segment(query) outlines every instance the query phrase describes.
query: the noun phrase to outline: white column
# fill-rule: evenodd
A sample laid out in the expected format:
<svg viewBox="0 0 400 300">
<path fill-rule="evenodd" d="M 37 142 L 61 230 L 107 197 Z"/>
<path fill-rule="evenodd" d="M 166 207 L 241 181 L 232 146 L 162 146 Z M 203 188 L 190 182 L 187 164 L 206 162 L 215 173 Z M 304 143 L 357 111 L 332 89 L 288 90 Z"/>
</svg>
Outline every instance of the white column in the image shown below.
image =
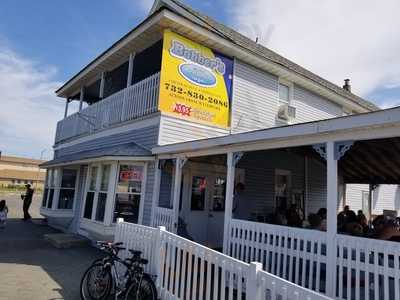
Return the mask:
<svg viewBox="0 0 400 300">
<path fill-rule="evenodd" d="M 82 86 L 80 90 L 80 100 L 79 107 L 79 111 L 81 111 L 83 106 L 84 96 L 85 88 Z"/>
<path fill-rule="evenodd" d="M 337 224 L 337 212 L 338 190 L 338 168 L 337 161 L 335 158 L 335 143 L 329 140 L 326 144 L 327 173 L 327 255 L 326 290 L 328 296 L 335 298 L 336 288 L 336 246 Z"/>
<path fill-rule="evenodd" d="M 100 87 L 99 92 L 99 98 L 101 98 L 102 99 L 104 95 L 104 91 L 105 79 L 105 72 L 102 72 L 101 75 Z"/>
<path fill-rule="evenodd" d="M 185 160 L 186 159 L 182 158 L 177 157 L 175 163 L 174 181 L 173 200 L 174 220 L 174 233 L 178 232 L 177 231 L 178 224 L 179 210 L 179 203 L 181 190 L 182 170 Z"/>
<path fill-rule="evenodd" d="M 104 223 L 106 226 L 110 226 L 112 224 L 113 220 L 113 216 L 114 212 L 113 211 L 115 199 L 115 192 L 117 183 L 118 175 L 118 163 L 111 163 L 110 170 L 107 198 L 106 203 L 104 219 Z M 88 170 L 88 174 L 89 176 L 89 172 Z"/>
<path fill-rule="evenodd" d="M 66 103 L 65 107 L 64 118 L 66 118 L 68 114 L 69 99 L 70 98 L 66 98 Z"/>
<path fill-rule="evenodd" d="M 232 151 L 227 154 L 227 169 L 226 188 L 225 207 L 224 220 L 224 224 L 223 247 L 223 253 L 228 255 L 229 230 L 230 222 L 232 218 L 232 207 L 234 190 L 235 170 L 235 165 Z"/>
<path fill-rule="evenodd" d="M 154 216 L 156 207 L 158 207 L 159 199 L 159 195 L 161 180 L 161 173 L 162 171 L 160 167 L 160 160 L 157 159 L 155 162 L 155 174 L 152 199 L 152 203 L 151 220 L 151 226 L 154 226 Z"/>
<path fill-rule="evenodd" d="M 128 87 L 132 85 L 133 73 L 133 65 L 134 61 L 135 53 L 131 53 L 129 56 L 128 74 L 127 79 L 127 87 Z"/>
</svg>

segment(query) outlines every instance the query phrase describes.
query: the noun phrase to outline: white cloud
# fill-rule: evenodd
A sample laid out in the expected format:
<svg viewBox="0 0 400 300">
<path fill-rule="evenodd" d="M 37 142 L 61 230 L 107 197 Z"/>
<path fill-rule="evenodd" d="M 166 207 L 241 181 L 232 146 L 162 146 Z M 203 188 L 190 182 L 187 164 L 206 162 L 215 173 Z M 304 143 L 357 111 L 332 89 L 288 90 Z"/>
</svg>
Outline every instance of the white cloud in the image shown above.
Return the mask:
<svg viewBox="0 0 400 300">
<path fill-rule="evenodd" d="M 247 1 L 234 0 L 232 14 L 233 19 L 232 24 L 243 33 L 253 38 L 257 36 L 261 37 L 261 42 L 271 49 L 333 82 L 341 86 L 344 78 L 351 78 L 353 91 L 364 96 L 375 89 L 388 86 L 393 87 L 400 86 L 400 19 L 398 15 L 400 8 L 400 0 L 388 0 L 384 1 L 372 0 L 260 0 Z"/>
<path fill-rule="evenodd" d="M 0 43 L 0 150 L 3 154 L 28 156 L 38 158 L 43 149 L 48 149 L 45 153 L 45 158 L 51 158 L 52 146 L 54 141 L 56 122 L 62 118 L 64 105 L 61 99 L 55 96 L 54 92 L 61 84 L 54 79 L 56 72 L 56 68 L 43 66 L 28 59 L 22 57 L 12 50 L 7 45 Z"/>
</svg>

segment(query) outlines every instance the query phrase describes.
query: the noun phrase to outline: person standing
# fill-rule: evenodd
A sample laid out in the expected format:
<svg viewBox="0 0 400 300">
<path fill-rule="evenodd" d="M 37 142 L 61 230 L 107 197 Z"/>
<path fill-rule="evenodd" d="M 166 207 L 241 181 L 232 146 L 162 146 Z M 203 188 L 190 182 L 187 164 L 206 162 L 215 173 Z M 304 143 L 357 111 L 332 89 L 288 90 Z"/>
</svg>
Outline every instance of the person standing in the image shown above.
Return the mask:
<svg viewBox="0 0 400 300">
<path fill-rule="evenodd" d="M 21 197 L 23 201 L 23 210 L 24 216 L 23 220 L 25 221 L 31 219 L 31 217 L 29 213 L 29 209 L 32 202 L 33 194 L 34 194 L 34 190 L 32 189 L 30 184 L 26 184 L 25 187 L 26 187 L 26 191 L 24 195 L 21 195 Z"/>
</svg>

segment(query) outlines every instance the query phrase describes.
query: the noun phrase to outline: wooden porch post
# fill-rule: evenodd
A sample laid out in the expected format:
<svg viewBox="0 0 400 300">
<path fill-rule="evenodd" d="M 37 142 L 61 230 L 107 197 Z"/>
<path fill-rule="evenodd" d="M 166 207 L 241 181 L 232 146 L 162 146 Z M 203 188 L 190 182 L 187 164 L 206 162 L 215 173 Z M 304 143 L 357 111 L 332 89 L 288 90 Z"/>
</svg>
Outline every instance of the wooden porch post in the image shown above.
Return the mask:
<svg viewBox="0 0 400 300">
<path fill-rule="evenodd" d="M 83 85 L 80 90 L 80 96 L 79 111 L 81 111 L 82 110 L 84 98 L 85 87 Z"/>
<path fill-rule="evenodd" d="M 154 226 L 154 215 L 155 209 L 158 205 L 159 201 L 159 195 L 161 180 L 161 174 L 160 161 L 158 158 L 155 162 L 155 174 L 153 191 L 152 200 L 151 222 L 150 226 Z"/>
<path fill-rule="evenodd" d="M 132 85 L 133 73 L 133 65 L 134 61 L 135 53 L 131 53 L 129 56 L 128 70 L 127 83 L 127 87 L 131 86 Z"/>
<path fill-rule="evenodd" d="M 326 143 L 327 173 L 327 258 L 326 281 L 326 292 L 328 296 L 335 298 L 336 290 L 336 246 L 337 224 L 337 212 L 338 190 L 338 171 L 337 160 L 335 156 L 335 142 L 331 141 Z"/>
<path fill-rule="evenodd" d="M 66 98 L 66 102 L 64 114 L 64 118 L 66 118 L 68 114 L 69 99 L 70 98 Z"/>
<path fill-rule="evenodd" d="M 99 98 L 102 99 L 104 95 L 105 79 L 105 72 L 102 72 L 101 75 L 100 87 L 99 92 Z"/>
<path fill-rule="evenodd" d="M 174 220 L 173 229 L 175 234 L 177 231 L 178 226 L 179 210 L 179 203 L 181 191 L 182 171 L 182 169 L 187 159 L 185 158 L 177 157 L 175 163 L 174 181 L 173 198 L 173 202 Z"/>
<path fill-rule="evenodd" d="M 230 222 L 232 218 L 232 207 L 234 190 L 235 168 L 235 163 L 233 157 L 234 156 L 232 152 L 228 152 L 227 155 L 227 167 L 226 190 L 225 205 L 224 224 L 223 247 L 223 254 L 229 254 L 229 228 Z"/>
</svg>

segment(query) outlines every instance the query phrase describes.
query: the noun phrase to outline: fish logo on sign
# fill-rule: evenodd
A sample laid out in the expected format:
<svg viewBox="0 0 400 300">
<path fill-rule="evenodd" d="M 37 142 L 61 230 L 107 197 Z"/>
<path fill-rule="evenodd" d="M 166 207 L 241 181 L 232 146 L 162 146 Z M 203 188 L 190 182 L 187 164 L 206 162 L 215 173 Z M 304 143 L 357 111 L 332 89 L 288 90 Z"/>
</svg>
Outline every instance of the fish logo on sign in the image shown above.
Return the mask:
<svg viewBox="0 0 400 300">
<path fill-rule="evenodd" d="M 216 76 L 214 75 L 213 71 L 223 75 L 225 74 L 225 65 L 220 58 L 209 58 L 203 55 L 198 51 L 185 46 L 184 44 L 178 41 L 172 40 L 172 45 L 169 52 L 172 56 L 180 58 L 185 60 L 185 62 L 179 65 L 179 73 L 187 80 L 192 83 L 202 87 L 214 87 L 217 82 Z"/>
</svg>

